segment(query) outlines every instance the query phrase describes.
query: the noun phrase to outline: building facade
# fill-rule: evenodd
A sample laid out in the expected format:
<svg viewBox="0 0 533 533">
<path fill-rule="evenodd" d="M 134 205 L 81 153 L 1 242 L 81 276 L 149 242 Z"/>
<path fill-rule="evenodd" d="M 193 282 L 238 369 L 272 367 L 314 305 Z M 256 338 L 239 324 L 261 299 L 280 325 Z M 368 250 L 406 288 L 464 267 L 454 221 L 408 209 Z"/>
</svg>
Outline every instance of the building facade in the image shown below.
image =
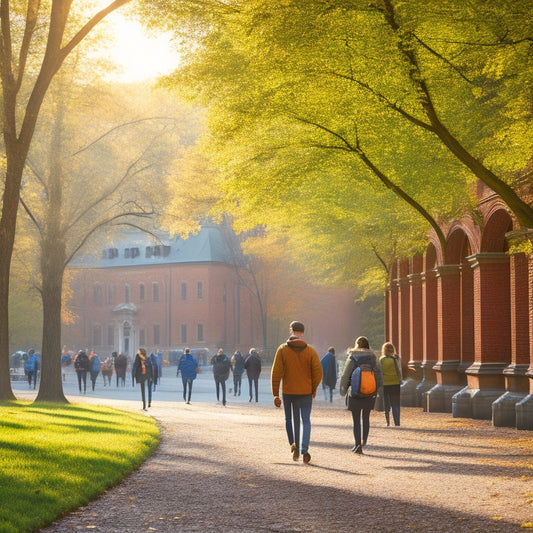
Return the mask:
<svg viewBox="0 0 533 533">
<path fill-rule="evenodd" d="M 402 386 L 403 404 L 421 407 L 430 412 L 451 412 L 454 417 L 492 419 L 494 425 L 533 430 L 533 253 L 508 253 L 512 245 L 533 240 L 533 230 L 520 228 L 507 207 L 491 190 L 479 184 L 478 191 L 480 220 L 467 217 L 450 223 L 446 232 L 446 249 L 442 249 L 437 239 L 432 237 L 424 254 L 398 261 L 392 272 L 386 298 L 386 332 L 407 364 L 410 378 Z"/>
<path fill-rule="evenodd" d="M 238 349 L 245 353 L 252 347 L 263 349 L 263 334 L 257 297 L 249 288 L 248 272 L 238 266 L 243 261 L 236 238 L 228 226 L 204 225 L 198 234 L 185 239 L 162 237 L 156 240 L 146 234 L 134 232 L 125 235 L 120 245 L 104 248 L 99 256 L 82 256 L 70 265 L 72 296 L 69 307 L 77 317 L 74 323 L 63 327 L 63 343 L 69 351 L 84 348 L 103 354 L 123 352 L 132 358 L 139 346 L 151 351 L 161 350 L 168 359 L 170 351 L 188 347 L 212 354 L 221 347 L 229 354 Z M 358 333 L 358 310 L 350 293 L 344 290 L 313 289 L 302 284 L 302 292 L 314 291 L 316 306 L 296 318 L 306 321 L 309 342 L 324 350 L 331 344 L 347 347 Z M 287 324 L 279 324 L 279 331 L 273 333 L 277 341 L 282 342 L 288 334 Z"/>
</svg>

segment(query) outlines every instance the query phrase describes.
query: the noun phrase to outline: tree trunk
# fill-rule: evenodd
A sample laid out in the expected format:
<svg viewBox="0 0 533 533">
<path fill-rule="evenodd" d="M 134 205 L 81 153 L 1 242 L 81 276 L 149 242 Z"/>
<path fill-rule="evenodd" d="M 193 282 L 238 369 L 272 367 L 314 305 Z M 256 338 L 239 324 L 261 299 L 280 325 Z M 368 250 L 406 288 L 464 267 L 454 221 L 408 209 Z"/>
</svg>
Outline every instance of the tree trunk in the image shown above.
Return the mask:
<svg viewBox="0 0 533 533">
<path fill-rule="evenodd" d="M 2 215 L 0 219 L 0 342 L 0 401 L 6 401 L 15 399 L 11 386 L 10 377 L 9 348 L 9 319 L 8 310 L 11 260 L 13 251 L 21 177 L 27 151 L 19 151 L 16 143 L 6 144 L 6 153 L 8 157 L 8 161 L 2 205 Z"/>
<path fill-rule="evenodd" d="M 63 266 L 64 256 L 60 258 L 61 252 L 55 247 L 43 247 L 42 274 L 43 274 L 42 287 L 43 317 L 42 356 L 40 386 L 36 401 L 68 403 L 63 391 L 61 371 L 61 317 Z"/>
<path fill-rule="evenodd" d="M 42 369 L 40 386 L 36 401 L 58 402 L 67 403 L 63 391 L 61 373 L 61 322 L 62 290 L 64 271 L 66 263 L 66 249 L 65 238 L 61 226 L 63 207 L 63 189 L 64 185 L 62 161 L 63 151 L 63 128 L 65 112 L 65 99 L 60 91 L 49 147 L 47 184 L 48 200 L 45 211 L 44 226 L 44 231 L 41 243 L 41 263 L 43 319 L 42 355 Z"/>
</svg>

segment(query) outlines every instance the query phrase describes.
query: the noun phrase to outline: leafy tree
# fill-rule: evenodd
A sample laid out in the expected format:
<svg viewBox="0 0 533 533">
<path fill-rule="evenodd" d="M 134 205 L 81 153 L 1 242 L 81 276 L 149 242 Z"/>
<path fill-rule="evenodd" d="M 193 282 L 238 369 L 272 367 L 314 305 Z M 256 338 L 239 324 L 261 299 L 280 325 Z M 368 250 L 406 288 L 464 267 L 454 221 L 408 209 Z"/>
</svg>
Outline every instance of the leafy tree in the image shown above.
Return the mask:
<svg viewBox="0 0 533 533">
<path fill-rule="evenodd" d="M 170 163 L 177 146 L 179 117 L 172 117 L 170 105 L 165 107 L 166 117 L 130 119 L 136 114 L 129 106 L 126 88 L 106 93 L 102 87 L 98 88 L 98 101 L 93 100 L 94 87 L 76 86 L 71 77 L 58 76 L 43 108 L 42 119 L 37 126 L 34 146 L 29 155 L 28 160 L 31 171 L 27 174 L 21 200 L 24 209 L 25 233 L 29 234 L 28 224 L 33 227 L 38 253 L 34 264 L 41 266 L 36 277 L 43 304 L 42 375 L 37 401 L 66 401 L 63 394 L 59 358 L 61 351 L 61 316 L 65 268 L 74 256 L 86 249 L 101 232 L 111 233 L 114 226 L 125 225 L 143 226 L 143 220 L 152 219 L 164 201 L 163 189 L 152 185 L 164 177 L 166 164 Z M 80 143 L 91 130 L 107 130 L 84 148 L 79 149 Z M 150 95 L 147 91 L 143 96 L 148 110 L 150 100 L 156 100 L 161 104 L 160 95 Z M 109 128 L 110 122 L 120 125 Z M 139 86 L 134 91 L 139 97 Z M 132 99 L 131 106 L 139 101 Z M 52 132 L 47 131 L 52 123 Z"/>
<path fill-rule="evenodd" d="M 130 0 L 115 0 L 79 25 L 79 18 L 71 16 L 72 0 L 52 0 L 45 2 L 30 0 L 25 2 L 2 0 L 0 4 L 0 79 L 2 87 L 2 114 L 3 134 L 6 162 L 0 223 L 0 248 L 2 252 L 0 259 L 0 400 L 14 399 L 9 380 L 9 339 L 8 308 L 10 268 L 15 236 L 15 232 L 22 176 L 41 107 L 51 82 L 65 60 L 102 19 L 125 4 Z"/>
<path fill-rule="evenodd" d="M 325 0 L 307 1 L 304 9 L 297 1 L 215 3 L 211 14 L 185 12 L 178 6 L 172 13 L 192 42 L 184 67 L 166 81 L 170 87 L 188 88 L 191 96 L 208 109 L 210 133 L 203 146 L 219 176 L 223 198 L 218 208 L 235 213 L 244 228 L 262 223 L 285 230 L 289 227 L 294 240 L 315 246 L 326 241 L 339 246 L 339 256 L 369 257 L 375 252 L 384 266 L 393 253 L 410 255 L 419 245 L 430 223 L 437 233 L 440 219 L 448 219 L 472 208 L 472 184 L 478 178 L 500 194 L 523 225 L 532 226 L 531 207 L 521 199 L 514 176 L 524 169 L 531 155 L 531 136 L 522 135 L 530 126 L 531 66 L 527 55 L 531 45 L 530 18 L 523 24 L 532 2 L 461 2 L 451 0 L 437 7 L 421 2 L 333 2 Z M 395 198 L 375 185 L 375 176 L 387 177 L 386 186 L 400 192 L 403 200 L 414 200 L 428 215 L 424 221 L 408 212 Z M 507 151 L 496 144 L 501 139 L 520 148 Z M 356 238 L 346 238 L 345 228 Z"/>
</svg>

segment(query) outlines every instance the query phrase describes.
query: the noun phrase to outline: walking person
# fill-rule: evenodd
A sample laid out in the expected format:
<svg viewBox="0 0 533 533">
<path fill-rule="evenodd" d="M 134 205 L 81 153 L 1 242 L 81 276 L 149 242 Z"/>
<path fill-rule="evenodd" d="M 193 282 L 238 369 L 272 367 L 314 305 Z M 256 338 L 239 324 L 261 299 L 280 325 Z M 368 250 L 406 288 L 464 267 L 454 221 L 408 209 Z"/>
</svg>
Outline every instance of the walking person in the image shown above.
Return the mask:
<svg viewBox="0 0 533 533">
<path fill-rule="evenodd" d="M 182 355 L 178 364 L 177 375 L 181 372 L 183 387 L 183 400 L 188 404 L 190 404 L 193 381 L 195 380 L 199 370 L 198 362 L 190 352 L 190 348 L 186 348 L 184 354 Z"/>
<path fill-rule="evenodd" d="M 292 455 L 294 461 L 298 461 L 301 453 L 304 463 L 309 463 L 311 459 L 308 449 L 310 441 L 311 427 L 310 417 L 312 406 L 312 401 L 316 394 L 316 390 L 322 379 L 322 366 L 316 350 L 304 340 L 304 326 L 301 322 L 292 321 L 289 328 L 290 335 L 288 340 L 277 348 L 271 372 L 271 385 L 275 405 L 280 406 L 279 390 L 282 385 L 282 402 L 284 406 L 286 431 Z M 302 423 L 302 434 L 300 440 L 300 418 Z"/>
<path fill-rule="evenodd" d="M 92 391 L 95 391 L 95 387 L 96 381 L 101 369 L 101 361 L 98 355 L 93 352 L 90 357 L 90 376 L 92 384 Z"/>
<path fill-rule="evenodd" d="M 33 349 L 30 349 L 25 360 L 24 366 L 24 370 L 26 374 L 28 381 L 29 388 L 36 389 L 37 377 L 40 367 L 40 359 Z"/>
<path fill-rule="evenodd" d="M 134 361 L 132 373 L 134 377 L 136 382 L 140 385 L 143 408 L 144 412 L 147 410 L 146 403 L 146 387 L 149 376 L 152 370 L 151 365 L 147 364 L 147 354 L 145 348 L 140 348 L 137 353 Z"/>
<path fill-rule="evenodd" d="M 390 426 L 390 412 L 392 409 L 393 420 L 395 426 L 400 426 L 400 400 L 402 376 L 401 360 L 395 349 L 394 344 L 387 342 L 382 345 L 382 354 L 379 361 L 383 377 L 383 392 L 385 416 L 387 426 Z"/>
<path fill-rule="evenodd" d="M 219 349 L 216 355 L 212 358 L 211 363 L 213 366 L 213 372 L 216 388 L 217 402 L 220 402 L 220 390 L 222 390 L 222 405 L 226 406 L 226 382 L 229 376 L 231 365 L 229 357 L 224 353 L 222 349 Z"/>
<path fill-rule="evenodd" d="M 337 381 L 337 365 L 334 347 L 329 347 L 327 353 L 322 357 L 321 362 L 323 374 L 322 383 L 326 401 L 332 402 L 333 394 L 333 390 L 335 389 Z"/>
<path fill-rule="evenodd" d="M 110 387 L 111 385 L 111 379 L 113 372 L 113 362 L 112 358 L 108 357 L 104 361 L 101 365 L 101 370 L 103 378 L 104 388 L 106 385 L 106 380 L 107 378 L 107 383 Z"/>
<path fill-rule="evenodd" d="M 148 402 L 148 407 L 151 407 L 152 398 L 152 394 L 158 381 L 158 367 L 157 356 L 153 352 L 146 358 L 146 364 L 149 368 L 147 374 L 147 380 Z"/>
<path fill-rule="evenodd" d="M 366 446 L 370 424 L 370 412 L 374 407 L 378 388 L 382 386 L 382 375 L 374 353 L 370 348 L 368 338 L 361 336 L 356 339 L 355 346 L 348 350 L 348 355 L 341 378 L 340 387 L 340 392 L 342 396 L 348 394 L 348 400 L 347 404 L 348 408 L 352 413 L 353 425 L 353 431 L 355 443 L 352 450 L 355 454 L 363 454 L 363 447 Z M 375 392 L 368 396 L 361 396 L 351 391 L 351 382 L 352 374 L 357 367 L 371 368 L 374 374 L 376 383 Z M 362 434 L 361 431 L 361 420 L 362 422 Z"/>
<path fill-rule="evenodd" d="M 90 369 L 90 362 L 86 352 L 84 350 L 80 350 L 77 355 L 74 363 L 74 367 L 77 374 L 78 384 L 80 395 L 82 392 L 82 384 L 83 386 L 83 394 L 87 393 L 86 392 L 87 374 Z"/>
<path fill-rule="evenodd" d="M 244 365 L 244 358 L 240 351 L 236 351 L 233 355 L 231 359 L 231 364 L 233 373 L 234 391 L 234 396 L 240 396 L 241 392 L 242 376 L 245 370 Z"/>
<path fill-rule="evenodd" d="M 249 383 L 249 402 L 252 402 L 253 398 L 253 391 L 255 391 L 255 402 L 258 403 L 258 383 L 262 368 L 261 359 L 255 348 L 250 348 L 249 354 L 246 358 L 244 363 L 244 367 L 246 371 Z"/>
<path fill-rule="evenodd" d="M 128 360 L 125 354 L 120 352 L 115 359 L 115 365 L 114 363 L 115 368 L 116 378 L 116 386 L 119 387 L 120 382 L 124 388 L 125 382 L 126 373 L 128 362 Z"/>
</svg>

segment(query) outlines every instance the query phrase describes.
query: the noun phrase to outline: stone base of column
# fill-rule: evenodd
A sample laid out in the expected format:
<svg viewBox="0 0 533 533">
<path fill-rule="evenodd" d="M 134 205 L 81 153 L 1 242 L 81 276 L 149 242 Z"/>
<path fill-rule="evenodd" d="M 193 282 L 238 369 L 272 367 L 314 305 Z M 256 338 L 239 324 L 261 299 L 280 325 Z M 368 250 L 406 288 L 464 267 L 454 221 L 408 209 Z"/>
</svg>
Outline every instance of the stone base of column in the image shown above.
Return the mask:
<svg viewBox="0 0 533 533">
<path fill-rule="evenodd" d="M 452 397 L 463 387 L 456 385 L 449 385 L 437 384 L 427 392 L 425 396 L 426 400 L 426 407 L 425 411 L 430 412 L 437 412 L 452 413 Z"/>
<path fill-rule="evenodd" d="M 517 412 L 516 405 L 526 397 L 526 393 L 519 393 L 508 391 L 498 398 L 492 405 L 492 422 L 495 427 L 517 427 Z"/>
<path fill-rule="evenodd" d="M 516 428 L 520 430 L 533 430 L 533 394 L 529 394 L 520 401 L 515 405 L 516 411 Z"/>
<path fill-rule="evenodd" d="M 431 361 L 427 360 L 422 363 L 421 368 L 423 377 L 421 382 L 417 385 L 416 392 L 417 393 L 418 405 L 423 406 L 423 411 L 427 411 L 426 393 L 433 388 L 436 384 L 436 379 L 435 372 L 433 368 L 438 361 Z"/>
<path fill-rule="evenodd" d="M 452 408 L 453 418 L 458 417 L 479 419 L 492 420 L 492 404 L 501 396 L 506 392 L 502 389 L 473 389 L 466 387 L 452 398 Z"/>
<path fill-rule="evenodd" d="M 471 391 L 467 385 L 454 395 L 452 399 L 452 414 L 454 418 L 472 418 Z"/>
<path fill-rule="evenodd" d="M 420 404 L 416 389 L 422 378 L 421 362 L 410 361 L 408 365 L 408 374 L 403 376 L 404 380 L 401 386 L 401 405 L 407 407 L 418 407 L 422 404 Z"/>
</svg>

